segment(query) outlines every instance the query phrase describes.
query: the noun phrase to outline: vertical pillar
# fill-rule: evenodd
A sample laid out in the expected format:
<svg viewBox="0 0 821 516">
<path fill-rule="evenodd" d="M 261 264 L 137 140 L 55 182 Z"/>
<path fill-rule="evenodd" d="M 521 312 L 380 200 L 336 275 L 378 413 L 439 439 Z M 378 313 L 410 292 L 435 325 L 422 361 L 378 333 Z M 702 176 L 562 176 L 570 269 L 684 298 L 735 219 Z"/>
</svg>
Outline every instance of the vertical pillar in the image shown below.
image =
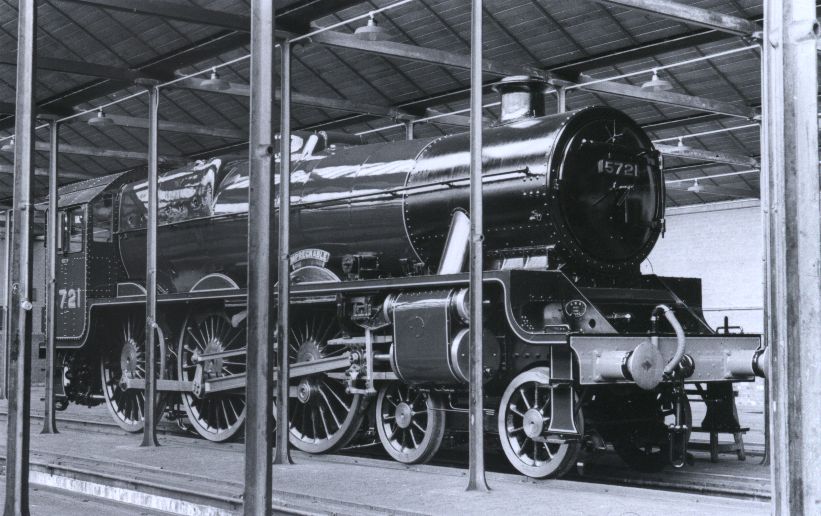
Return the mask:
<svg viewBox="0 0 821 516">
<path fill-rule="evenodd" d="M 765 100 L 764 125 L 766 148 L 765 179 L 768 197 L 770 284 L 767 302 L 770 308 L 770 397 L 772 449 L 779 452 L 772 454 L 773 514 L 818 514 L 821 495 L 821 442 L 816 431 L 821 425 L 821 364 L 816 357 L 821 335 L 821 232 L 819 184 L 817 118 L 817 62 L 816 47 L 818 31 L 814 2 L 807 0 L 768 0 L 765 4 Z"/>
<path fill-rule="evenodd" d="M 410 120 L 405 121 L 406 136 L 406 140 L 413 140 L 414 138 L 414 121 Z"/>
<path fill-rule="evenodd" d="M 11 339 L 10 326 L 11 289 L 12 281 L 11 274 L 13 229 L 12 228 L 12 210 L 4 210 L 4 216 L 5 228 L 4 271 L 3 296 L 4 294 L 2 345 L 2 349 L 0 349 L 0 399 L 6 399 L 8 396 L 8 367 L 9 347 Z"/>
<path fill-rule="evenodd" d="M 156 435 L 157 397 L 156 385 L 157 375 L 157 306 L 157 234 L 158 200 L 158 150 L 157 145 L 159 88 L 154 84 L 143 83 L 149 88 L 148 159 L 147 189 L 148 195 L 146 233 L 146 320 L 145 324 L 146 356 L 144 427 L 142 447 L 160 446 Z"/>
<path fill-rule="evenodd" d="M 566 102 L 567 89 L 564 86 L 556 86 L 557 102 L 557 113 L 563 113 L 567 111 Z"/>
<path fill-rule="evenodd" d="M 55 322 L 54 317 L 57 251 L 56 247 L 58 224 L 58 141 L 59 125 L 56 120 L 51 120 L 49 124 L 50 140 L 48 206 L 46 225 L 47 233 L 47 242 L 46 246 L 47 262 L 46 294 L 45 298 L 46 310 L 46 365 L 44 407 L 44 423 L 41 433 L 48 434 L 58 433 L 56 425 L 54 394 L 55 350 Z"/>
<path fill-rule="evenodd" d="M 274 97 L 273 79 L 274 17 L 273 2 L 265 0 L 251 0 L 251 56 L 249 152 L 250 168 L 249 174 L 248 307 L 247 383 L 246 387 L 247 415 L 246 419 L 244 513 L 248 516 L 271 515 L 272 447 L 273 420 L 272 413 L 273 377 L 272 328 L 276 315 L 272 301 L 272 272 L 276 270 L 276 255 L 272 240 L 272 214 L 275 194 L 271 184 L 273 157 L 272 104 Z M 280 421 L 279 425 L 287 425 L 287 421 Z"/>
<path fill-rule="evenodd" d="M 482 72 L 483 68 L 482 53 L 482 0 L 472 0 L 471 23 L 471 49 L 470 148 L 470 256 L 469 279 L 470 286 L 469 373 L 469 474 L 468 491 L 489 491 L 485 476 L 484 458 L 483 363 L 483 306 L 483 225 L 482 170 Z"/>
<path fill-rule="evenodd" d="M 783 239 L 777 237 L 784 229 L 783 213 L 778 204 L 778 199 L 784 195 L 778 195 L 779 187 L 783 187 L 783 110 L 781 106 L 783 95 L 783 82 L 780 78 L 783 70 L 782 54 L 780 50 L 780 35 L 782 0 L 767 0 L 764 5 L 765 13 L 763 25 L 761 70 L 762 116 L 760 135 L 761 162 L 760 181 L 760 191 L 763 231 L 763 275 L 763 313 L 764 345 L 770 347 L 775 338 L 774 310 L 776 310 L 777 296 L 784 294 L 779 288 L 775 260 L 780 255 L 779 246 Z M 772 437 L 771 398 L 772 365 L 768 362 L 769 374 L 765 380 L 764 409 L 765 429 L 763 463 L 771 464 Z"/>
<path fill-rule="evenodd" d="M 276 352 L 278 373 L 277 377 L 276 420 L 281 423 L 277 425 L 274 464 L 292 464 L 289 452 L 289 427 L 288 423 L 289 391 L 289 341 L 290 267 L 289 263 L 290 251 L 289 235 L 290 227 L 290 182 L 291 160 L 290 146 L 291 142 L 290 114 L 291 92 L 291 43 L 285 40 L 281 45 L 280 145 L 279 203 L 278 216 L 278 269 L 277 308 L 278 312 L 276 332 L 277 348 Z"/>
<path fill-rule="evenodd" d="M 4 516 L 25 516 L 29 514 L 29 475 L 30 403 L 32 320 L 31 285 L 32 281 L 32 249 L 31 230 L 33 223 L 32 189 L 34 181 L 34 147 L 35 141 L 34 126 L 36 107 L 34 97 L 34 82 L 36 75 L 36 33 L 37 21 L 35 0 L 18 0 L 17 82 L 16 88 L 13 209 L 14 213 L 14 240 L 18 251 L 12 256 L 12 273 L 13 283 L 9 308 L 10 335 L 12 336 L 9 347 L 9 390 L 6 455 L 7 453 Z"/>
</svg>

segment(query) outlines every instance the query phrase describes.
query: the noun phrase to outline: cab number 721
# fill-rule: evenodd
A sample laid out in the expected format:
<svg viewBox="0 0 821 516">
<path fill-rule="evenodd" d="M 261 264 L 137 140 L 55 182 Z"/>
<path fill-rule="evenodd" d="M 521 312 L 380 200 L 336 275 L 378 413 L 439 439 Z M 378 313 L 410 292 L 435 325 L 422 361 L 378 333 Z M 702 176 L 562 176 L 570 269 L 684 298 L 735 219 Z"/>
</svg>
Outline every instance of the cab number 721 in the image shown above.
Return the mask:
<svg viewBox="0 0 821 516">
<path fill-rule="evenodd" d="M 59 305 L 60 309 L 74 309 L 78 308 L 79 304 L 80 289 L 76 289 L 72 288 L 68 289 L 63 288 L 58 290 L 58 293 L 60 297 L 60 301 Z"/>
</svg>

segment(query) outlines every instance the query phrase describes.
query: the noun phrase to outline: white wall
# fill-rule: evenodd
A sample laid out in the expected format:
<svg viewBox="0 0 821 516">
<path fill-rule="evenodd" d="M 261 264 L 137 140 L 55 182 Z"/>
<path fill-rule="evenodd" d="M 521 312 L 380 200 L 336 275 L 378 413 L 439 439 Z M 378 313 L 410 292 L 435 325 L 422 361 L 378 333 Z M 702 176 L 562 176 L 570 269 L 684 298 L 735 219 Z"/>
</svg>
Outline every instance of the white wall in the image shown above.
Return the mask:
<svg viewBox="0 0 821 516">
<path fill-rule="evenodd" d="M 751 201 L 747 200 L 682 208 L 672 208 L 667 210 L 667 231 L 642 267 L 643 272 L 654 271 L 658 275 L 695 277 L 702 278 L 703 305 L 708 322 L 714 327 L 723 324 L 723 317 L 729 315 L 730 325 L 741 325 L 746 333 L 759 333 L 763 331 L 763 238 L 760 208 L 757 200 Z"/>
</svg>

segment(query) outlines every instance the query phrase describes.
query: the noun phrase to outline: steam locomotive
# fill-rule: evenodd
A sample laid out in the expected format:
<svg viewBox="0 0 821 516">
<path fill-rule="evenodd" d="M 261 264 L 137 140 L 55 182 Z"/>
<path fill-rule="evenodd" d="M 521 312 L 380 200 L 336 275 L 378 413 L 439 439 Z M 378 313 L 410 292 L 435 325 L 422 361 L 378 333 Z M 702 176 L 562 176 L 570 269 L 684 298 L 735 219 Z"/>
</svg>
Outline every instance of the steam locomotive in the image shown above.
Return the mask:
<svg viewBox="0 0 821 516">
<path fill-rule="evenodd" d="M 693 423 L 685 386 L 696 387 L 712 400 L 703 428 L 727 419 L 733 408 L 733 384 L 763 374 L 759 336 L 716 334 L 702 318 L 700 280 L 641 274 L 640 266 L 664 230 L 664 185 L 661 159 L 645 132 L 623 112 L 601 106 L 544 116 L 543 84 L 523 76 L 501 81 L 502 118 L 483 132 L 483 180 L 485 211 L 484 327 L 483 331 L 486 426 L 514 468 L 531 477 L 559 477 L 575 465 L 579 454 L 612 446 L 630 464 L 646 470 L 683 462 Z M 469 225 L 469 143 L 467 134 L 367 145 L 321 132 L 292 140 L 290 280 L 292 284 L 290 444 L 307 453 L 326 453 L 360 439 L 378 439 L 393 458 L 406 464 L 429 460 L 445 441 L 457 443 L 467 438 L 468 325 L 467 229 Z M 274 346 L 274 342 L 246 342 L 249 168 L 247 160 L 216 158 L 162 173 L 159 182 L 157 370 L 164 414 L 211 441 L 235 438 L 243 426 L 246 345 Z M 60 400 L 91 405 L 104 402 L 119 425 L 130 433 L 142 430 L 145 410 L 145 278 L 147 182 L 139 172 L 125 172 L 74 184 L 60 189 L 57 290 L 55 308 Z"/>
</svg>

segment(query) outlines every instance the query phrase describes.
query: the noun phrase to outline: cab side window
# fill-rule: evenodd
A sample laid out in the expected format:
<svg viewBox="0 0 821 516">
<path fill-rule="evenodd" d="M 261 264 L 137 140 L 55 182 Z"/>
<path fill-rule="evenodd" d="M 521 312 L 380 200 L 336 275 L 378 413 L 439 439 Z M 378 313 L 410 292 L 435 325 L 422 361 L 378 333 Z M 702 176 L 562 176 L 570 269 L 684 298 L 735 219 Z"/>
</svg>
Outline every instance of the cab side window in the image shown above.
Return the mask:
<svg viewBox="0 0 821 516">
<path fill-rule="evenodd" d="M 95 200 L 91 207 L 92 241 L 96 243 L 109 243 L 112 241 L 113 209 L 113 194 L 105 194 L 102 198 Z"/>
<path fill-rule="evenodd" d="M 84 216 L 82 207 L 70 209 L 67 213 L 67 240 L 68 244 L 67 253 L 77 253 L 83 251 L 84 225 Z"/>
</svg>

